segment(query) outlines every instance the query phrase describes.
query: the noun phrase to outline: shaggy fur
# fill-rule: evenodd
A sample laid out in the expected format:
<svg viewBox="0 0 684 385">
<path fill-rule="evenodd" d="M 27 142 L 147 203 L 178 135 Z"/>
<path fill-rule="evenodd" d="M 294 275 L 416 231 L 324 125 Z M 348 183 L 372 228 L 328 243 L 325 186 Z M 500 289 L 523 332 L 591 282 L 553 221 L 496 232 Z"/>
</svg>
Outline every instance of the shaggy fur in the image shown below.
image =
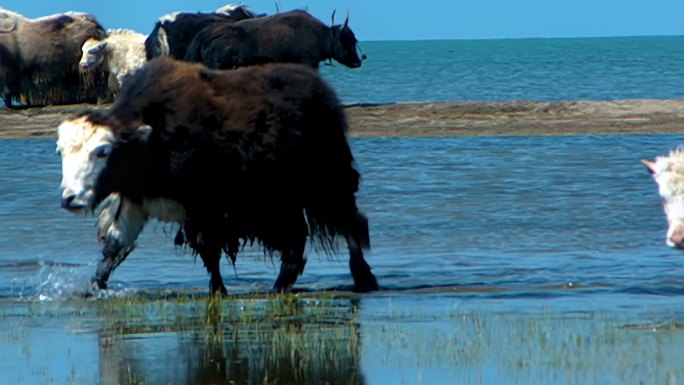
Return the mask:
<svg viewBox="0 0 684 385">
<path fill-rule="evenodd" d="M 679 148 L 669 153 L 669 156 L 658 156 L 654 161 L 642 160 L 642 162 L 646 167 L 658 185 L 658 191 L 664 202 L 664 210 L 667 217 L 668 225 L 668 229 L 666 235 L 666 244 L 677 249 L 684 249 L 684 148 Z"/>
<path fill-rule="evenodd" d="M 117 30 L 108 30 L 108 35 L 104 40 L 88 39 L 82 46 L 82 56 L 79 64 L 82 68 L 90 70 L 102 69 L 108 73 L 110 77 L 110 83 L 114 82 L 114 89 L 119 90 L 125 78 L 146 63 L 144 44 L 146 37 L 145 35 L 129 30 L 115 29 Z"/>
<path fill-rule="evenodd" d="M 231 8 L 222 7 L 215 13 L 186 13 L 182 12 L 165 15 L 159 18 L 153 30 L 147 38 L 145 44 L 146 58 L 149 60 L 155 57 L 163 55 L 168 55 L 174 58 L 182 60 L 185 57 L 187 48 L 194 37 L 202 28 L 217 22 L 233 22 L 256 16 L 242 4 Z"/>
<path fill-rule="evenodd" d="M 229 69 L 250 65 L 276 62 L 305 64 L 313 68 L 318 68 L 321 61 L 333 59 L 350 68 L 360 67 L 362 62 L 357 53 L 357 41 L 353 32 L 348 26 L 348 19 L 341 25 L 328 27 L 305 11 L 296 10 L 275 15 L 249 19 L 233 23 L 214 23 L 206 27 L 195 36 L 188 48 L 185 60 L 193 62 L 201 62 L 210 68 Z"/>
<path fill-rule="evenodd" d="M 94 189 L 99 202 L 115 192 L 139 206 L 144 200 L 162 198 L 179 203 L 185 210 L 180 239 L 200 255 L 212 277 L 210 290 L 225 292 L 218 268 L 222 249 L 234 261 L 243 244 L 257 242 L 269 253 L 280 253 L 283 264 L 275 287 L 280 290 L 291 286 L 304 268 L 304 248 L 308 235 L 329 247 L 337 235 L 346 239 L 350 252 L 350 266 L 357 291 L 377 290 L 378 285 L 360 249 L 369 246 L 367 221 L 356 207 L 355 194 L 359 185 L 359 174 L 353 166 L 353 157 L 346 139 L 346 120 L 335 94 L 315 72 L 304 66 L 285 64 L 249 67 L 230 71 L 218 71 L 161 57 L 151 61 L 127 83 L 115 105 L 107 113 L 93 112 L 83 115 L 95 127 L 108 127 L 116 137 L 113 149 Z M 144 125 L 152 126 L 150 131 L 138 129 Z"/>
<path fill-rule="evenodd" d="M 11 107 L 15 101 L 22 105 L 32 105 L 36 106 L 86 102 L 96 102 L 98 98 L 105 95 L 107 90 L 107 75 L 103 72 L 84 75 L 79 70 L 80 49 L 83 43 L 90 38 L 102 39 L 107 35 L 92 15 L 71 12 L 43 17 L 36 19 L 28 19 L 21 15 L 4 9 L 0 9 L 0 76 L 0 85 L 6 105 Z"/>
</svg>

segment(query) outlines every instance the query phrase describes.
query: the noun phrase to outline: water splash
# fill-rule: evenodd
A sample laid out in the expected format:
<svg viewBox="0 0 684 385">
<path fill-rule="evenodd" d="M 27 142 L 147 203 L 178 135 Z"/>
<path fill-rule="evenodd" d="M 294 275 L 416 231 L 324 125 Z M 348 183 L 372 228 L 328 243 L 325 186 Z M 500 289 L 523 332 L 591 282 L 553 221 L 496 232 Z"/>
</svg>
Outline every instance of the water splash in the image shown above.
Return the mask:
<svg viewBox="0 0 684 385">
<path fill-rule="evenodd" d="M 40 301 L 48 301 L 61 300 L 85 296 L 91 292 L 89 275 L 92 268 L 89 266 L 82 266 L 57 264 L 41 261 L 34 294 L 32 299 Z"/>
</svg>

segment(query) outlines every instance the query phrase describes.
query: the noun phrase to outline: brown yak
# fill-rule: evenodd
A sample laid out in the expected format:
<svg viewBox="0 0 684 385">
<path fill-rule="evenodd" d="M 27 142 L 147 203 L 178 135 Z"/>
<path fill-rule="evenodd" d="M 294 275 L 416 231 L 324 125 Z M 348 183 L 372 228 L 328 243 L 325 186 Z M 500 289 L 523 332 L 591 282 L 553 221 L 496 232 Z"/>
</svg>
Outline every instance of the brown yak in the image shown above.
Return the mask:
<svg viewBox="0 0 684 385">
<path fill-rule="evenodd" d="M 101 71 L 87 74 L 79 72 L 79 62 L 83 43 L 90 38 L 101 39 L 106 36 L 106 32 L 93 16 L 83 13 L 71 12 L 30 19 L 9 10 L 0 9 L 0 91 L 7 107 L 12 107 L 14 102 L 27 106 L 37 106 L 86 102 L 94 102 L 107 95 L 107 74 Z"/>
</svg>

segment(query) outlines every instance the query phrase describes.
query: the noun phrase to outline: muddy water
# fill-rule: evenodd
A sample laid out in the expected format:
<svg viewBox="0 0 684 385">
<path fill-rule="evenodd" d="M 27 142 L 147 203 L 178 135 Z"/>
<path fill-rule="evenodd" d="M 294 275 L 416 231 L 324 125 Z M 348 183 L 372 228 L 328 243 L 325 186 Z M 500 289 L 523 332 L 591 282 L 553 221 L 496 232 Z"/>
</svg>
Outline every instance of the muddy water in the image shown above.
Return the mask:
<svg viewBox="0 0 684 385">
<path fill-rule="evenodd" d="M 684 140 L 683 135 L 634 135 L 628 136 L 506 137 L 435 139 L 354 139 L 352 143 L 363 177 L 359 203 L 370 219 L 373 249 L 368 258 L 385 291 L 363 296 L 341 291 L 351 283 L 343 254 L 333 257 L 312 253 L 297 287 L 308 292 L 286 297 L 265 296 L 277 273 L 277 264 L 248 248 L 234 269 L 226 262 L 223 268 L 227 289 L 238 297 L 216 303 L 203 296 L 208 281 L 200 262 L 183 250 L 173 249 L 174 227 L 150 223 L 132 256 L 112 275 L 112 289 L 96 300 L 79 298 L 99 258 L 93 217 L 75 217 L 58 209 L 59 162 L 52 140 L 0 140 L 0 298 L 0 374 L 19 383 L 212 383 L 231 380 L 241 383 L 352 383 L 356 384 L 437 383 L 675 383 L 684 376 L 681 360 L 684 281 L 683 254 L 664 246 L 664 219 L 655 186 L 638 160 L 665 153 Z"/>
</svg>

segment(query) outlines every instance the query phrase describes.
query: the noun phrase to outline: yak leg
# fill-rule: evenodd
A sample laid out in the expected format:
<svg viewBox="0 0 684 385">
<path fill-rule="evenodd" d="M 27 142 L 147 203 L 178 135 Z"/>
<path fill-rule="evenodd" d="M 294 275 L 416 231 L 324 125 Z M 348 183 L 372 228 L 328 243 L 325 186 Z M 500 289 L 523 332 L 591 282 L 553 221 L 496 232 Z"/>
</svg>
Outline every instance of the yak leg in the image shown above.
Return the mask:
<svg viewBox="0 0 684 385">
<path fill-rule="evenodd" d="M 302 212 L 297 215 L 299 218 L 297 223 L 291 223 L 290 226 L 284 226 L 280 234 L 283 238 L 280 270 L 279 275 L 274 285 L 274 290 L 280 291 L 284 291 L 291 287 L 296 281 L 299 275 L 303 273 L 306 261 L 304 257 L 304 253 L 308 232 L 307 226 Z"/>
<path fill-rule="evenodd" d="M 134 248 L 134 245 L 127 246 L 118 239 L 114 238 L 104 240 L 103 255 L 103 259 L 98 264 L 95 276 L 91 280 L 92 287 L 98 289 L 106 289 L 108 280 L 111 273 L 121 264 Z"/>
<path fill-rule="evenodd" d="M 215 293 L 227 294 L 227 290 L 225 286 L 220 272 L 221 248 L 219 247 L 203 247 L 199 250 L 199 254 L 203 261 L 208 273 L 210 274 L 210 282 L 209 287 L 211 295 Z"/>
<path fill-rule="evenodd" d="M 208 219 L 202 212 L 188 215 L 189 219 L 197 216 L 201 218 L 205 218 L 199 225 L 195 222 L 186 220 L 183 226 L 185 233 L 185 239 L 193 250 L 199 255 L 210 276 L 209 281 L 209 292 L 212 294 L 217 293 L 228 294 L 228 291 L 223 283 L 223 277 L 221 277 L 221 269 L 219 265 L 221 261 L 222 246 L 220 233 L 222 226 L 220 220 L 212 219 Z"/>
<path fill-rule="evenodd" d="M 147 220 L 147 214 L 141 206 L 121 197 L 117 194 L 112 194 L 103 201 L 98 221 L 99 233 L 99 238 L 104 244 L 102 253 L 104 258 L 98 264 L 95 276 L 91 281 L 93 288 L 106 289 L 110 274 L 121 264 L 134 248 L 134 244 Z"/>
<path fill-rule="evenodd" d="M 369 265 L 364 258 L 363 249 L 370 249 L 370 239 L 367 218 L 362 214 L 357 212 L 350 227 L 351 231 L 347 232 L 346 239 L 350 255 L 349 266 L 354 282 L 354 291 L 361 292 L 375 291 L 379 289 L 377 281 Z"/>
<path fill-rule="evenodd" d="M 186 239 L 190 246 L 201 258 L 210 276 L 209 290 L 211 294 L 217 293 L 227 294 L 227 290 L 224 284 L 220 271 L 220 263 L 222 252 L 222 243 L 218 240 L 222 239 L 219 234 L 217 229 L 221 229 L 220 221 L 216 222 L 212 225 L 213 220 L 198 227 L 195 222 L 190 221 L 186 221 L 184 227 Z"/>
</svg>

